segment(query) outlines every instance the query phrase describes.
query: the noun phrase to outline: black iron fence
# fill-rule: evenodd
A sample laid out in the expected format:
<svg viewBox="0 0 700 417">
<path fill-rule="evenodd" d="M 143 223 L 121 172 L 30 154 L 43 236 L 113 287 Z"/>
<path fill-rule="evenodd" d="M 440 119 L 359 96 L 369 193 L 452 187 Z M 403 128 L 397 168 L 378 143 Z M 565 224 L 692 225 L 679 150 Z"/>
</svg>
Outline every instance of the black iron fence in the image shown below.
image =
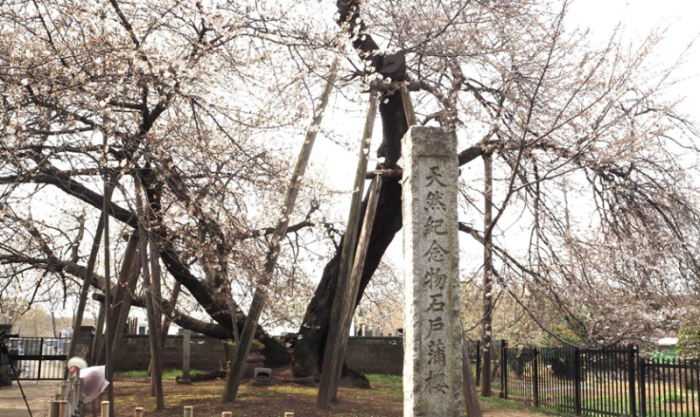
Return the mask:
<svg viewBox="0 0 700 417">
<path fill-rule="evenodd" d="M 700 417 L 700 362 L 689 360 L 663 360 L 640 356 L 636 346 L 620 346 L 600 350 L 564 348 L 536 348 L 508 347 L 507 341 L 500 341 L 490 346 L 492 390 L 500 392 L 501 397 L 538 407 L 579 415 L 594 416 L 689 417 Z M 483 350 L 478 342 L 469 346 L 470 357 L 475 364 L 476 380 L 479 385 L 482 370 L 481 361 Z"/>
<path fill-rule="evenodd" d="M 15 365 L 20 380 L 59 380 L 63 379 L 63 373 L 66 365 L 68 346 L 70 342 L 68 339 L 50 338 L 42 338 L 22 337 L 20 338 L 11 338 L 7 340 L 8 348 L 10 355 L 10 359 Z"/>
</svg>

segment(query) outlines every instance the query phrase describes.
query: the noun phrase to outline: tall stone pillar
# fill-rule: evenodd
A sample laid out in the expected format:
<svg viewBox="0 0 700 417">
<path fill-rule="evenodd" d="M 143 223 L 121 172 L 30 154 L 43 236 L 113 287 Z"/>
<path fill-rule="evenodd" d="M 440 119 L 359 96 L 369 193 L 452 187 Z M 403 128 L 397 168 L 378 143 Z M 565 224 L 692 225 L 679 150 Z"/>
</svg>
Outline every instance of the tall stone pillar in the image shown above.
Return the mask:
<svg viewBox="0 0 700 417">
<path fill-rule="evenodd" d="M 404 163 L 402 208 L 403 212 L 404 272 L 405 297 L 404 324 L 405 349 L 403 379 L 405 417 L 461 417 L 462 375 L 462 338 L 460 322 L 457 217 L 458 167 L 456 136 L 454 132 L 441 128 L 412 126 L 402 140 L 402 152 Z"/>
<path fill-rule="evenodd" d="M 182 370 L 183 374 L 182 378 L 181 383 L 188 384 L 191 382 L 190 375 L 190 359 L 191 337 L 191 330 L 184 330 L 183 335 L 183 366 Z"/>
</svg>

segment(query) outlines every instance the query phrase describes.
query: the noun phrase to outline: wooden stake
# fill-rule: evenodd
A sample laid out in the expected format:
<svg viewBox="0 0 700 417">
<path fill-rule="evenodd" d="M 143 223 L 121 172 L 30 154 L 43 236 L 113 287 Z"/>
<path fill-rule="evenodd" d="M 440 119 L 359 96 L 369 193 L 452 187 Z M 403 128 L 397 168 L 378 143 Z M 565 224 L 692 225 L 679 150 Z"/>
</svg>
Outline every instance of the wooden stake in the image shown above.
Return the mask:
<svg viewBox="0 0 700 417">
<path fill-rule="evenodd" d="M 280 241 L 286 235 L 289 219 L 292 214 L 296 199 L 311 153 L 328 101 L 335 79 L 337 67 L 337 60 L 334 60 L 330 70 L 327 82 L 321 94 L 321 102 L 316 110 L 314 119 L 307 133 L 293 174 L 290 183 L 285 200 L 285 205 L 273 234 L 264 271 L 254 294 L 249 312 L 229 369 L 229 374 L 222 398 L 222 402 L 226 403 L 235 401 L 242 377 L 243 371 L 257 328 L 258 322 L 267 298 L 267 288 L 272 277 L 280 249 Z"/>
<path fill-rule="evenodd" d="M 344 265 L 343 258 L 353 256 L 351 246 L 347 250 L 345 243 L 354 246 L 354 242 L 349 237 L 348 233 L 354 233 L 356 226 L 350 229 L 350 222 L 359 222 L 360 207 L 354 213 L 352 208 L 345 237 L 338 280 L 338 284 L 331 314 L 331 320 L 325 348 L 321 380 L 317 401 L 317 408 L 326 409 L 330 406 L 330 402 L 337 396 L 338 385 L 341 378 L 342 368 L 348 337 L 367 253 L 382 183 L 382 175 L 377 175 L 371 184 L 366 211 L 353 263 L 349 265 Z M 357 180 L 364 181 L 364 172 L 360 172 L 358 165 Z M 361 205 L 360 195 L 357 204 Z M 366 171 L 366 161 L 363 165 Z M 353 269 L 348 271 L 348 266 Z M 371 138 L 371 132 L 367 137 Z"/>
<path fill-rule="evenodd" d="M 102 401 L 101 404 L 101 417 L 110 417 L 110 401 Z"/>
<path fill-rule="evenodd" d="M 294 417 L 294 412 L 285 412 L 284 415 L 284 417 Z"/>
<path fill-rule="evenodd" d="M 232 412 L 222 412 L 222 417 L 232 417 Z"/>
<path fill-rule="evenodd" d="M 193 412 L 193 406 L 185 406 L 184 409 L 184 417 L 194 417 Z"/>
<path fill-rule="evenodd" d="M 142 407 L 136 407 L 135 410 L 134 416 L 137 417 L 143 417 L 144 411 Z"/>
</svg>

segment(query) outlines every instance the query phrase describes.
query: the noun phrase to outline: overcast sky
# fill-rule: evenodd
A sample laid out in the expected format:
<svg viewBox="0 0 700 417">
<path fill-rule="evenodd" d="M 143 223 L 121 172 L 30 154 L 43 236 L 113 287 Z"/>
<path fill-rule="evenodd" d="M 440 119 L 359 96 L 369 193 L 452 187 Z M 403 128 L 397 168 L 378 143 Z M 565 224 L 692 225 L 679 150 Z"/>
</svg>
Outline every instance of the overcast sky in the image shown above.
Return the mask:
<svg viewBox="0 0 700 417">
<path fill-rule="evenodd" d="M 661 64 L 675 62 L 682 53 L 700 34 L 700 1 L 696 0 L 576 0 L 571 6 L 569 17 L 570 24 L 577 24 L 583 27 L 590 27 L 594 39 L 604 43 L 618 24 L 623 23 L 624 38 L 630 41 L 635 41 L 643 38 L 656 28 L 667 28 L 666 35 L 658 54 L 654 58 Z M 675 96 L 685 96 L 685 101 L 681 109 L 695 120 L 700 120 L 700 76 L 700 44 L 695 43 L 688 52 L 685 63 L 677 75 L 685 80 L 671 90 Z"/>
</svg>

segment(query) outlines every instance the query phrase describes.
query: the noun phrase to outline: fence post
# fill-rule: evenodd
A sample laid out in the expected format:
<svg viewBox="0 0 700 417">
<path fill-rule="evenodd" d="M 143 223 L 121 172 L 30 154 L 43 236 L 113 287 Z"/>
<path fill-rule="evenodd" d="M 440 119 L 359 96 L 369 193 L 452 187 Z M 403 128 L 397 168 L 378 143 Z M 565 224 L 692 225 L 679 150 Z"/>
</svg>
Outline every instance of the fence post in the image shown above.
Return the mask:
<svg viewBox="0 0 700 417">
<path fill-rule="evenodd" d="M 110 402 L 108 401 L 102 401 L 101 404 L 101 417 L 110 417 L 110 411 L 109 413 L 110 406 Z"/>
<path fill-rule="evenodd" d="M 56 400 L 51 400 L 53 401 L 49 401 L 49 411 L 48 416 L 51 417 L 59 417 L 59 402 Z"/>
<path fill-rule="evenodd" d="M 503 396 L 504 400 L 508 398 L 508 391 L 507 368 L 507 341 L 504 339 L 502 339 L 501 344 L 501 384 Z"/>
<path fill-rule="evenodd" d="M 476 378 L 475 385 L 479 385 L 481 380 L 481 342 L 480 340 L 476 342 Z"/>
<path fill-rule="evenodd" d="M 43 353 L 43 343 L 44 339 L 42 337 L 40 340 L 39 353 L 38 351 L 39 359 L 37 374 L 36 379 L 39 380 L 41 379 L 41 373 Z"/>
<path fill-rule="evenodd" d="M 574 348 L 574 368 L 575 390 L 575 413 L 578 417 L 582 412 L 581 399 L 581 388 L 582 382 L 581 367 L 580 352 L 579 348 Z"/>
<path fill-rule="evenodd" d="M 59 402 L 58 400 L 59 406 L 59 416 L 62 417 L 70 417 L 69 414 L 70 410 L 68 401 L 66 400 L 60 400 Z"/>
<path fill-rule="evenodd" d="M 641 417 L 646 417 L 646 380 L 645 382 L 646 376 L 646 361 L 643 357 L 638 359 L 639 373 L 639 380 L 640 402 L 640 409 Z"/>
<path fill-rule="evenodd" d="M 532 371 L 533 378 L 533 388 L 534 406 L 537 407 L 539 406 L 539 401 L 538 370 L 538 352 L 537 348 L 533 348 L 533 353 L 534 357 L 533 362 L 533 373 Z"/>
<path fill-rule="evenodd" d="M 628 347 L 628 369 L 629 391 L 629 402 L 630 406 L 629 410 L 631 417 L 637 417 L 636 397 L 635 386 L 635 355 L 636 347 L 631 344 Z"/>
</svg>

